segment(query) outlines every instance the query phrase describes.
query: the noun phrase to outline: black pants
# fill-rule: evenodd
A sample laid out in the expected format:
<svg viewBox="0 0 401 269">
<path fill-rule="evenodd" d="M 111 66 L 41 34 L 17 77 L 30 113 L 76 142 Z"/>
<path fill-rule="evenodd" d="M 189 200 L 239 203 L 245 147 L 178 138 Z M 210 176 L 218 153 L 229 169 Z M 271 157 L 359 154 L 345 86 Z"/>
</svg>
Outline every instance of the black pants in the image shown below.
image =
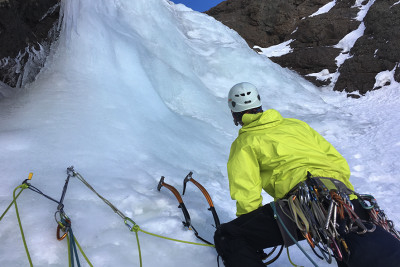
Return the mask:
<svg viewBox="0 0 401 269">
<path fill-rule="evenodd" d="M 260 257 L 257 251 L 259 250 L 284 244 L 277 222 L 274 218 L 274 213 L 269 203 L 259 209 L 239 217 L 227 223 L 222 224 L 216 232 L 214 236 L 214 240 L 217 252 L 222 258 L 226 267 L 248 267 L 265 266 Z M 379 227 L 374 233 L 368 233 L 363 236 L 351 234 L 346 239 L 352 254 L 350 259 L 345 262 L 338 262 L 339 266 L 400 266 L 400 245 L 399 241 Z M 368 214 L 357 201 L 353 202 L 356 212 L 362 219 L 368 219 Z M 303 238 L 299 231 L 298 238 Z"/>
</svg>

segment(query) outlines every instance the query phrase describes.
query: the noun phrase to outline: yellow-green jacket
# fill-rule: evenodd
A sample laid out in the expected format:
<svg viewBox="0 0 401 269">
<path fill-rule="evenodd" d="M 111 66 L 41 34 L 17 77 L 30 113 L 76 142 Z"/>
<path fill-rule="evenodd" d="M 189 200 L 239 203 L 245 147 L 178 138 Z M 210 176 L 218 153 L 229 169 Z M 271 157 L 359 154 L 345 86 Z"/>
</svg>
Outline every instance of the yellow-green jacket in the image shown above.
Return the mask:
<svg viewBox="0 0 401 269">
<path fill-rule="evenodd" d="M 297 119 L 283 118 L 278 111 L 271 109 L 262 113 L 254 114 L 245 114 L 242 119 L 244 125 L 239 131 L 239 135 L 232 145 L 227 166 L 231 198 L 237 201 L 237 216 L 251 212 L 262 205 L 261 191 L 264 190 L 275 199 L 283 198 L 290 190 L 300 182 L 306 179 L 307 171 L 311 172 L 313 176 L 332 177 L 345 183 L 348 188 L 355 190 L 349 181 L 350 170 L 346 161 L 334 147 L 306 123 Z"/>
</svg>

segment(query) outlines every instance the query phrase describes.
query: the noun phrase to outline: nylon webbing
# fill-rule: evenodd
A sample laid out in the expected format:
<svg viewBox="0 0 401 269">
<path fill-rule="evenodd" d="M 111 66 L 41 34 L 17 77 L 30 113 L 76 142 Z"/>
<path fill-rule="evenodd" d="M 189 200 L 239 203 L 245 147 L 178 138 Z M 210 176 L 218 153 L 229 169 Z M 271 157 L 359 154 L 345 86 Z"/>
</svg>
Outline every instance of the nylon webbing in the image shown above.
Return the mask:
<svg viewBox="0 0 401 269">
<path fill-rule="evenodd" d="M 106 199 L 95 190 L 80 174 L 76 172 L 73 172 L 73 175 L 77 178 L 84 184 L 93 192 L 105 203 L 117 214 L 123 219 L 126 220 L 127 218 L 124 214 L 109 201 Z"/>
</svg>

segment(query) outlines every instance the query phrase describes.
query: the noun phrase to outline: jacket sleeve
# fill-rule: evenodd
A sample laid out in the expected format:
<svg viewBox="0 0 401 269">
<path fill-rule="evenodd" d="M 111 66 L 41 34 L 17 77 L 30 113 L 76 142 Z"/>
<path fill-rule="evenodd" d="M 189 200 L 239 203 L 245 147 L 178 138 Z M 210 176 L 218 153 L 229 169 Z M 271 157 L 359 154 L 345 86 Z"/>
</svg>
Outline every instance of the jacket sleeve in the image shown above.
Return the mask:
<svg viewBox="0 0 401 269">
<path fill-rule="evenodd" d="M 256 209 L 262 205 L 262 198 L 261 194 L 262 188 L 258 159 L 254 149 L 250 145 L 245 145 L 237 138 L 231 146 L 230 154 L 227 166 L 231 198 L 236 201 L 237 210 L 236 215 L 239 216 L 250 212 Z"/>
</svg>

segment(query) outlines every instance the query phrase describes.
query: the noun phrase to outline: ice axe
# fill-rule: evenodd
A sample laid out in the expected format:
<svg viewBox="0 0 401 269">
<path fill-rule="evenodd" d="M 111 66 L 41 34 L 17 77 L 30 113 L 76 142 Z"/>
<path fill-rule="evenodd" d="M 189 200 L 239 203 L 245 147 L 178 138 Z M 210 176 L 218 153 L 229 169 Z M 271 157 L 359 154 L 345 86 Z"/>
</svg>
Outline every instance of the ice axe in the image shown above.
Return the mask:
<svg viewBox="0 0 401 269">
<path fill-rule="evenodd" d="M 211 208 L 208 208 L 212 213 L 214 220 L 216 228 L 216 229 L 219 228 L 220 224 L 220 222 L 216 211 L 214 207 L 213 202 L 209 194 L 205 188 L 198 182 L 192 178 L 192 176 L 193 172 L 190 172 L 185 178 L 184 180 L 183 195 L 185 194 L 186 186 L 186 184 L 190 181 L 198 187 L 201 191 L 205 197 L 210 207 Z"/>
<path fill-rule="evenodd" d="M 198 232 L 197 231 L 193 226 L 191 223 L 191 221 L 189 213 L 183 201 L 181 196 L 175 187 L 172 186 L 164 182 L 164 176 L 162 176 L 160 180 L 157 189 L 159 192 L 163 186 L 170 190 L 175 196 L 179 203 L 179 208 L 181 208 L 185 219 L 186 220 L 182 222 L 185 227 L 192 230 L 197 238 L 201 240 L 207 244 L 213 245 L 213 244 L 199 236 Z"/>
<path fill-rule="evenodd" d="M 190 228 L 191 226 L 191 221 L 190 216 L 183 201 L 181 196 L 175 187 L 172 186 L 164 182 L 164 176 L 162 176 L 160 180 L 158 185 L 157 190 L 160 191 L 162 186 L 163 186 L 170 190 L 175 196 L 179 203 L 179 206 L 177 207 L 181 208 L 185 219 L 185 221 L 183 221 L 183 225 L 186 227 Z"/>
</svg>

